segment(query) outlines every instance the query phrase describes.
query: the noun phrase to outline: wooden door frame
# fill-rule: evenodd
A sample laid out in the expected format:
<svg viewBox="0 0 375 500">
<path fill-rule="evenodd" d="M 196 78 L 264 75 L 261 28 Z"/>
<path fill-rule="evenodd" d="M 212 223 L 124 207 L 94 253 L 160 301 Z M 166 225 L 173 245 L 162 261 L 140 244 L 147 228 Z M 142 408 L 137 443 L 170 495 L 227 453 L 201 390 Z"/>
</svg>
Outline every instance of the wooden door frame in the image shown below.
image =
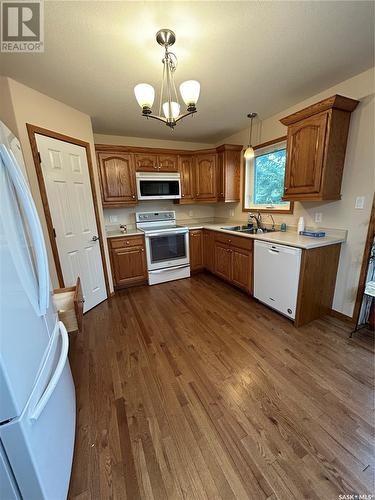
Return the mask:
<svg viewBox="0 0 375 500">
<path fill-rule="evenodd" d="M 42 201 L 52 251 L 60 287 L 65 287 L 64 279 L 56 242 L 51 214 L 42 170 L 39 155 L 35 134 L 41 135 L 85 148 L 87 160 L 91 191 L 92 195 L 95 215 L 99 239 L 101 257 L 107 295 L 108 299 L 110 296 L 109 283 L 103 241 L 103 234 L 99 215 L 98 204 L 95 185 L 95 181 L 91 156 L 90 143 L 63 134 L 46 129 L 41 127 L 26 123 L 33 158 L 38 181 L 39 189 Z"/>
<path fill-rule="evenodd" d="M 365 289 L 367 272 L 368 270 L 370 253 L 373 242 L 375 230 L 375 194 L 373 200 L 370 218 L 367 235 L 365 246 L 363 254 L 362 262 L 358 286 L 355 304 L 352 317 L 353 321 L 357 323 L 359 316 L 362 302 L 363 294 Z"/>
</svg>

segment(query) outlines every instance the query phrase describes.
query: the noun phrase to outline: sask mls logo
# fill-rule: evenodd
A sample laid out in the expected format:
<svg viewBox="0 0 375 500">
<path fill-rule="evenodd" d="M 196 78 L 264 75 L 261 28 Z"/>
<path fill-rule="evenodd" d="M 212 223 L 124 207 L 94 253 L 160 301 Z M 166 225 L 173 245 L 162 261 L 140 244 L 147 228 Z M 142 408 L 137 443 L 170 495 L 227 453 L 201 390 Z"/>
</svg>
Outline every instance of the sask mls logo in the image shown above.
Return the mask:
<svg viewBox="0 0 375 500">
<path fill-rule="evenodd" d="M 27 1 L 13 0 L 1 1 L 1 52 L 25 53 L 30 52 L 44 52 L 44 27 L 43 4 L 42 0 Z"/>
</svg>

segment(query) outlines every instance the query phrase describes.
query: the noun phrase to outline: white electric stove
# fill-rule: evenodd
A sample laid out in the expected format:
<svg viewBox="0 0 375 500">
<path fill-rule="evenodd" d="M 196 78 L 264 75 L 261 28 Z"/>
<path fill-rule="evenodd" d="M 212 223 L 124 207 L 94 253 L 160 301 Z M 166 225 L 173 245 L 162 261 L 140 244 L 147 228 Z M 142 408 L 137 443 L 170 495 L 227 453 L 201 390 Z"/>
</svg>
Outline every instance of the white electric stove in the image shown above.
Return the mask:
<svg viewBox="0 0 375 500">
<path fill-rule="evenodd" d="M 136 224 L 137 228 L 145 233 L 146 250 L 149 285 L 190 277 L 189 238 L 189 231 L 187 227 L 177 225 L 176 220 L 175 211 L 162 211 L 158 212 L 142 212 L 136 213 Z"/>
</svg>

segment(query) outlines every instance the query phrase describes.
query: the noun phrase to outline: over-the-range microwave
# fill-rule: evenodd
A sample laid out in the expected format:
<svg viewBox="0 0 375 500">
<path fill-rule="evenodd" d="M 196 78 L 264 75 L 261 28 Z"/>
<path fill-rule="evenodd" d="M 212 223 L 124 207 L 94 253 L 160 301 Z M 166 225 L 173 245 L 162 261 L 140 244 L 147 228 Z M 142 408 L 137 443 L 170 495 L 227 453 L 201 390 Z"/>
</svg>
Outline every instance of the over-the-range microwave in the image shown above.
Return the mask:
<svg viewBox="0 0 375 500">
<path fill-rule="evenodd" d="M 137 194 L 138 200 L 148 200 L 171 199 L 180 199 L 181 197 L 180 173 L 144 172 L 137 172 L 136 174 Z"/>
</svg>

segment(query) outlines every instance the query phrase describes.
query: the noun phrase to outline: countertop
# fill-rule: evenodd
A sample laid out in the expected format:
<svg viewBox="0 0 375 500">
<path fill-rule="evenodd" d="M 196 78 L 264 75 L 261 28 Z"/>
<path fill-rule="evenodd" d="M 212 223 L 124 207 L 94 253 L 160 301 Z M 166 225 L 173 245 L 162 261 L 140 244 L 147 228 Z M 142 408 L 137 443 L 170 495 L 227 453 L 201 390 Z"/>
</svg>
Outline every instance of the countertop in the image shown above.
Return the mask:
<svg viewBox="0 0 375 500">
<path fill-rule="evenodd" d="M 196 229 L 209 229 L 246 238 L 291 246 L 304 249 L 311 249 L 345 242 L 347 231 L 343 230 L 327 229 L 323 229 L 326 233 L 325 237 L 316 238 L 298 235 L 293 229 L 285 232 L 278 231 L 261 234 L 249 234 L 223 229 L 223 226 L 236 224 L 232 222 L 218 224 L 208 223 L 184 223 L 182 224 L 191 230 Z M 118 229 L 114 230 L 107 230 L 107 238 L 123 237 L 135 235 L 141 235 L 145 233 L 135 228 L 129 228 L 125 234 Z"/>
<path fill-rule="evenodd" d="M 334 244 L 343 243 L 346 241 L 346 230 L 325 230 L 327 236 L 317 238 L 298 235 L 295 231 L 290 230 L 285 232 L 278 231 L 261 234 L 249 234 L 223 229 L 223 226 L 230 225 L 237 225 L 232 223 L 212 224 L 193 224 L 185 224 L 190 230 L 197 229 L 209 229 L 256 240 L 266 241 L 277 244 L 281 244 L 306 249 L 311 249 Z"/>
</svg>

